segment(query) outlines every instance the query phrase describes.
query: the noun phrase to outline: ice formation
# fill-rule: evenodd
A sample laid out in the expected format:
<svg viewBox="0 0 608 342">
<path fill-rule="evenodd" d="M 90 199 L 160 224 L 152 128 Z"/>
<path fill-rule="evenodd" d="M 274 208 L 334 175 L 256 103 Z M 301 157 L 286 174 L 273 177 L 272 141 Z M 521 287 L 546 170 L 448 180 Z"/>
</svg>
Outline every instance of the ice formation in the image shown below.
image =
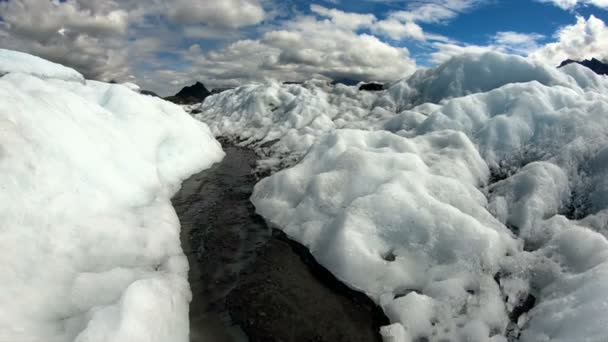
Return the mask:
<svg viewBox="0 0 608 342">
<path fill-rule="evenodd" d="M 1 181 L 0 206 L 0 341 L 88 341 L 142 341 L 188 341 L 188 307 L 190 291 L 187 281 L 188 264 L 180 245 L 178 220 L 169 200 L 185 178 L 221 159 L 224 153 L 207 126 L 193 119 L 177 106 L 153 97 L 139 95 L 127 86 L 86 80 L 76 71 L 23 53 L 0 50 L 0 136 L 0 177 Z"/>
<path fill-rule="evenodd" d="M 608 331 L 604 313 L 608 299 L 608 80 L 574 64 L 558 70 L 525 58 L 495 53 L 461 55 L 434 69 L 422 70 L 382 92 L 366 93 L 351 87 L 309 82 L 302 85 L 265 84 L 242 87 L 210 97 L 200 107 L 198 118 L 208 123 L 214 133 L 256 148 L 267 157 L 265 167 L 286 168 L 257 183 L 252 199 L 258 211 L 268 221 L 308 247 L 314 256 L 342 281 L 372 297 L 384 310 L 392 324 L 381 330 L 386 341 L 604 341 Z"/>
</svg>

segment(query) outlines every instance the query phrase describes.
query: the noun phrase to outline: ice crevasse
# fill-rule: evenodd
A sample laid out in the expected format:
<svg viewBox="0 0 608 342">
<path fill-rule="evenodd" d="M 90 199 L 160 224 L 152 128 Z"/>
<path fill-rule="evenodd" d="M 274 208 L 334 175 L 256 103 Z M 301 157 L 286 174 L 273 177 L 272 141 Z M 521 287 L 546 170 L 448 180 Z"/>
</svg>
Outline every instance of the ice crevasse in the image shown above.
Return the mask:
<svg viewBox="0 0 608 342">
<path fill-rule="evenodd" d="M 208 123 L 215 135 L 233 136 L 238 143 L 253 146 L 267 155 L 267 166 L 281 164 L 286 167 L 257 183 L 252 200 L 260 214 L 291 237 L 307 246 L 318 261 L 345 283 L 367 294 L 381 306 L 392 324 L 381 330 L 386 341 L 604 341 L 608 333 L 605 311 L 608 306 L 608 118 L 608 79 L 575 64 L 560 69 L 521 57 L 495 53 L 459 55 L 437 68 L 422 70 L 378 93 L 365 93 L 351 87 L 312 82 L 301 85 L 262 84 L 246 86 L 212 96 L 203 103 L 198 118 Z M 284 157 L 295 150 L 294 161 Z"/>
<path fill-rule="evenodd" d="M 138 94 L 127 86 L 86 80 L 74 70 L 20 52 L 0 50 L 0 237 L 0 341 L 188 341 L 188 304 L 191 296 L 187 278 L 188 263 L 179 244 L 179 222 L 169 199 L 186 177 L 222 159 L 223 152 L 206 125 L 194 120 L 177 106 L 155 98 Z"/>
</svg>

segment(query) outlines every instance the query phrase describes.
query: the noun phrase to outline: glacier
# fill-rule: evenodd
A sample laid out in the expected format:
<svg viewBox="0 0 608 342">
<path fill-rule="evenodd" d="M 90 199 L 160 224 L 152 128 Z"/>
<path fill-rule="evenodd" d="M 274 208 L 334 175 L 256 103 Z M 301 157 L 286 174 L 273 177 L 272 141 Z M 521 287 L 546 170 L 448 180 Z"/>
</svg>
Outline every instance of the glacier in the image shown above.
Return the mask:
<svg viewBox="0 0 608 342">
<path fill-rule="evenodd" d="M 188 306 L 191 295 L 187 280 L 188 264 L 180 245 L 178 219 L 169 200 L 186 177 L 222 159 L 223 151 L 206 125 L 193 119 L 179 107 L 159 99 L 138 94 L 133 85 L 110 84 L 88 80 L 74 70 L 27 54 L 0 49 L 0 204 L 0 284 L 0 341 L 66 341 L 134 341 L 189 341 Z"/>
<path fill-rule="evenodd" d="M 307 246 L 316 259 L 347 285 L 364 293 L 380 305 L 392 323 L 380 331 L 386 342 L 429 341 L 604 341 L 608 331 L 604 313 L 608 303 L 608 131 L 608 79 L 575 64 L 559 69 L 522 57 L 493 52 L 461 54 L 435 68 L 423 69 L 379 92 L 365 92 L 343 85 L 333 86 L 322 80 L 311 80 L 301 85 L 272 82 L 244 86 L 208 97 L 198 108 L 196 118 L 208 124 L 213 134 L 254 149 L 264 158 L 257 167 L 271 173 L 257 184 L 251 199 L 260 215 L 291 238 Z"/>
</svg>

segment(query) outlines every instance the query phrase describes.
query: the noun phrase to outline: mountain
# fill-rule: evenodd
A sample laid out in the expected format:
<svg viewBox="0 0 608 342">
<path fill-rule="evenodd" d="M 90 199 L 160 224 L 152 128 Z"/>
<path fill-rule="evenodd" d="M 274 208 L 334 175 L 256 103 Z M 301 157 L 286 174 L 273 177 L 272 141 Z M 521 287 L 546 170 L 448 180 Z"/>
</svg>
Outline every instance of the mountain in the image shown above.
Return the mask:
<svg viewBox="0 0 608 342">
<path fill-rule="evenodd" d="M 197 82 L 191 86 L 187 86 L 183 88 L 176 94 L 172 96 L 167 97 L 164 99 L 173 102 L 177 104 L 193 104 L 203 102 L 203 100 L 211 94 L 211 93 L 201 82 Z"/>
<path fill-rule="evenodd" d="M 369 82 L 371 83 L 364 83 L 359 86 L 359 90 L 368 91 L 381 91 L 385 89 L 383 84 L 374 82 Z"/>
<path fill-rule="evenodd" d="M 596 73 L 602 75 L 608 75 L 608 64 L 606 64 L 602 62 L 595 58 L 590 59 L 592 60 L 587 60 L 579 61 L 568 59 L 562 62 L 558 67 L 559 68 L 570 64 L 575 63 L 582 65 L 592 70 Z"/>
</svg>

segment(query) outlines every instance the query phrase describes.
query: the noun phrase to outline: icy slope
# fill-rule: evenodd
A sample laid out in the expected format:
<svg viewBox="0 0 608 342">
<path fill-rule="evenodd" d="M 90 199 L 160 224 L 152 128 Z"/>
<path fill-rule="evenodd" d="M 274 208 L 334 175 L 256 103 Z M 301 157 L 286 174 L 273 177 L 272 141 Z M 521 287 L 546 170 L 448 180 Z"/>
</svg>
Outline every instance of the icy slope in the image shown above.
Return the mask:
<svg viewBox="0 0 608 342">
<path fill-rule="evenodd" d="M 340 85 L 332 86 L 320 81 L 309 81 L 302 85 L 272 83 L 244 86 L 209 97 L 197 109 L 196 118 L 208 124 L 216 136 L 223 136 L 231 139 L 242 145 L 250 146 L 266 157 L 260 167 L 273 170 L 292 165 L 300 159 L 317 138 L 330 131 L 342 128 L 354 128 L 368 130 L 386 129 L 392 131 L 417 127 L 431 113 L 436 112 L 443 102 L 473 94 L 483 94 L 507 85 L 534 88 L 530 83 L 539 84 L 538 89 L 548 89 L 554 93 L 542 96 L 553 98 L 563 90 L 568 90 L 570 97 L 591 91 L 606 92 L 608 88 L 602 77 L 583 67 L 572 65 L 559 69 L 520 57 L 496 53 L 460 55 L 434 69 L 420 70 L 407 79 L 394 83 L 386 91 L 374 92 L 359 91 L 356 87 Z M 498 104 L 516 99 L 503 98 L 494 100 Z M 517 94 L 518 89 L 511 92 Z"/>
<path fill-rule="evenodd" d="M 309 81 L 302 85 L 271 83 L 244 86 L 209 97 L 197 108 L 202 112 L 196 118 L 208 124 L 215 135 L 231 138 L 240 144 L 256 148 L 259 153 L 267 156 L 263 168 L 274 169 L 291 165 L 301 157 L 318 137 L 336 128 L 367 128 L 375 123 L 379 124 L 393 114 L 379 107 L 372 111 L 373 103 L 379 96 L 374 92 L 358 91 L 356 87 L 341 85 L 332 86 L 322 81 Z"/>
<path fill-rule="evenodd" d="M 70 81 L 84 82 L 84 78 L 81 74 L 74 70 L 59 64 L 54 63 L 32 55 L 16 51 L 0 49 L 0 75 L 8 73 L 22 73 L 36 76 L 43 79 L 58 79 Z"/>
<path fill-rule="evenodd" d="M 387 341 L 604 341 L 608 331 L 603 313 L 608 302 L 608 151 L 608 80 L 574 65 L 559 70 L 519 57 L 488 53 L 460 56 L 435 69 L 423 70 L 383 91 L 370 95 L 345 87 L 262 85 L 216 96 L 213 109 L 204 105 L 200 118 L 211 124 L 216 135 L 228 135 L 258 147 L 263 142 L 282 147 L 284 155 L 292 150 L 304 157 L 298 164 L 266 178 L 257 185 L 252 199 L 260 215 L 308 247 L 317 259 L 344 282 L 364 292 L 379 303 L 394 324 L 382 330 Z M 268 156 L 277 156 L 271 146 Z M 285 143 L 290 135 L 294 144 Z"/>
<path fill-rule="evenodd" d="M 180 246 L 178 220 L 169 200 L 183 179 L 221 159 L 224 154 L 206 126 L 193 120 L 177 106 L 152 97 L 139 95 L 125 86 L 90 81 L 82 82 L 75 71 L 19 53 L 1 51 L 0 69 L 9 73 L 0 78 L 0 178 L 2 182 L 0 194 L 0 284 L 0 341 L 188 341 L 188 305 L 190 293 L 187 277 L 188 264 Z"/>
<path fill-rule="evenodd" d="M 368 132 L 356 130 L 338 130 L 317 143 L 298 165 L 258 182 L 252 199 L 258 211 L 271 222 L 308 247 L 319 262 L 352 287 L 362 290 L 382 306 L 391 321 L 400 323 L 410 337 L 455 340 L 459 335 L 477 341 L 476 336 L 504 329 L 507 318 L 498 285 L 493 279 L 504 256 L 517 251 L 517 243 L 508 230 L 485 209 L 487 203 L 484 195 L 475 187 L 482 184 L 488 176 L 488 169 L 466 136 L 458 132 L 444 131 L 408 139 L 386 132 Z"/>
</svg>

